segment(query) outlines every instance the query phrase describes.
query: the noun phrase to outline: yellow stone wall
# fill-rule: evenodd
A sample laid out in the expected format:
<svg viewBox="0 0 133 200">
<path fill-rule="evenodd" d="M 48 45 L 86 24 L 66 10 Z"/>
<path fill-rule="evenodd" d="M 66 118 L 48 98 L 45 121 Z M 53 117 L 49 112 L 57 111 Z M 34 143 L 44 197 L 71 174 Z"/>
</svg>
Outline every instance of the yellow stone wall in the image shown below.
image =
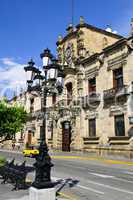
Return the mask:
<svg viewBox="0 0 133 200">
<path fill-rule="evenodd" d="M 66 100 L 67 96 L 66 89 L 66 84 L 70 82 L 72 83 L 73 93 L 73 100 L 79 96 L 78 91 L 78 73 L 81 73 L 82 81 L 82 96 L 88 95 L 88 80 L 96 76 L 96 93 L 99 93 L 101 96 L 101 100 L 98 106 L 92 109 L 88 108 L 84 109 L 80 103 L 80 113 L 73 119 L 71 115 L 73 107 L 73 105 L 67 106 L 71 114 L 61 117 L 58 112 L 59 106 L 57 105 L 56 110 L 54 110 L 53 115 L 51 110 L 51 116 L 47 120 L 47 132 L 46 136 L 48 142 L 52 140 L 51 147 L 57 149 L 62 149 L 62 122 L 67 120 L 70 121 L 72 128 L 71 145 L 71 149 L 79 150 L 88 149 L 95 149 L 102 148 L 109 144 L 109 137 L 115 136 L 114 121 L 114 116 L 124 113 L 125 125 L 125 136 L 128 136 L 128 130 L 133 126 L 129 124 L 127 109 L 127 101 L 122 105 L 112 104 L 105 108 L 105 103 L 103 99 L 103 94 L 104 90 L 113 88 L 113 70 L 121 66 L 123 67 L 123 75 L 124 85 L 129 85 L 132 80 L 133 82 L 133 52 L 126 42 L 119 47 L 114 45 L 109 49 L 111 50 L 105 49 L 103 51 L 103 40 L 105 36 L 108 41 L 108 45 L 114 44 L 118 39 L 112 35 L 107 35 L 103 33 L 83 27 L 81 28 L 83 32 L 82 36 L 84 40 L 84 45 L 87 51 L 89 51 L 91 55 L 95 53 L 99 53 L 97 57 L 93 59 L 89 63 L 89 56 L 87 57 L 88 61 L 83 64 L 83 58 L 80 63 L 75 65 L 74 61 L 71 65 L 66 66 L 66 75 L 64 81 L 64 86 L 62 94 L 57 97 L 57 104 L 61 100 Z M 96 136 L 99 138 L 97 144 L 93 143 L 95 141 L 88 143 L 88 145 L 84 143 L 84 138 L 89 140 L 89 133 L 88 120 L 96 117 Z M 62 43 L 58 45 L 58 49 L 60 47 L 65 50 L 69 43 L 73 43 L 74 47 L 74 57 L 77 57 L 77 36 L 73 35 Z M 35 137 L 33 137 L 32 142 L 35 144 L 40 135 L 39 134 L 40 130 L 39 128 L 40 124 L 36 121 L 32 121 L 33 124 L 36 130 Z M 40 97 L 35 97 L 34 104 L 34 111 L 41 109 L 41 104 Z M 49 120 L 53 120 L 54 124 L 53 135 L 53 139 L 48 131 L 48 126 Z M 122 55 L 126 55 L 121 61 L 117 62 L 109 68 L 109 62 L 114 59 L 121 57 Z M 30 104 L 30 98 L 32 97 L 27 94 L 27 98 L 25 106 L 27 110 L 29 110 Z M 112 148 L 123 148 L 127 149 L 131 146 L 129 141 L 129 145 L 115 146 L 109 146 Z M 47 107 L 52 107 L 52 97 L 47 97 Z M 55 116 L 57 118 L 55 121 Z M 119 63 L 124 62 L 121 64 Z"/>
<path fill-rule="evenodd" d="M 117 41 L 119 40 L 115 38 L 107 35 L 105 35 L 102 33 L 97 32 L 93 30 L 90 30 L 86 28 L 85 28 L 80 29 L 84 32 L 84 41 L 86 49 L 91 53 L 92 51 L 92 53 L 101 52 L 103 48 L 107 47 L 105 46 L 104 45 L 104 38 L 106 38 L 108 42 L 107 46 L 108 46 L 116 42 Z"/>
</svg>

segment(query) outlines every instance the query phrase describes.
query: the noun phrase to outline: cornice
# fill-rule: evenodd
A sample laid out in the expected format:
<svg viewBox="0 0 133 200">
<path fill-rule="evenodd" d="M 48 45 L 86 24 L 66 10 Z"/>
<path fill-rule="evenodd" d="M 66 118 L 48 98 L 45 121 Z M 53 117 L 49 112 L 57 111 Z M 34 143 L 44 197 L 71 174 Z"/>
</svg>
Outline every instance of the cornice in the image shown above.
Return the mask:
<svg viewBox="0 0 133 200">
<path fill-rule="evenodd" d="M 119 40 L 111 45 L 110 45 L 107 47 L 103 49 L 103 51 L 105 54 L 114 50 L 118 48 L 123 47 L 121 46 L 127 44 L 127 39 L 125 38 L 123 38 Z"/>
<path fill-rule="evenodd" d="M 81 60 L 78 60 L 74 63 L 77 65 L 82 64 L 83 65 L 94 62 L 96 61 L 99 55 L 101 55 L 101 53 L 96 53 L 86 58 Z"/>
<path fill-rule="evenodd" d="M 115 38 L 119 39 L 123 38 L 123 36 L 110 32 L 109 32 L 105 30 L 94 26 L 86 23 L 82 24 L 78 24 L 76 27 L 77 29 L 81 28 L 85 28 L 84 27 L 95 31 L 98 32 L 100 32 L 106 35 L 111 36 Z"/>
</svg>

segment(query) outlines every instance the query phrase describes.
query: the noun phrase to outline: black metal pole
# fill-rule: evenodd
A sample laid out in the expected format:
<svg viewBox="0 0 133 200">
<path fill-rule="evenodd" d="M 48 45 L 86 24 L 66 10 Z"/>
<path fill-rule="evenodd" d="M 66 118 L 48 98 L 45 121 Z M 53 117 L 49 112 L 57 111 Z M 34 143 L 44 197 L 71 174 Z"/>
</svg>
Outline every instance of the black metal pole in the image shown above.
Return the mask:
<svg viewBox="0 0 133 200">
<path fill-rule="evenodd" d="M 43 119 L 42 126 L 40 128 L 40 140 L 39 151 L 39 155 L 36 156 L 36 162 L 34 163 L 35 171 L 35 180 L 32 184 L 32 186 L 39 189 L 50 188 L 54 187 L 55 184 L 51 182 L 51 167 L 53 167 L 53 164 L 51 163 L 51 159 L 48 153 L 48 150 L 46 142 L 46 106 L 47 92 L 47 88 L 45 84 L 45 82 L 42 88 L 42 92 L 41 107 L 41 111 L 43 114 Z"/>
<path fill-rule="evenodd" d="M 46 143 L 46 103 L 47 95 L 47 91 L 45 87 L 45 86 L 42 88 L 43 92 L 42 90 L 41 101 L 41 110 L 43 118 L 42 126 L 40 128 L 40 143 Z"/>
</svg>

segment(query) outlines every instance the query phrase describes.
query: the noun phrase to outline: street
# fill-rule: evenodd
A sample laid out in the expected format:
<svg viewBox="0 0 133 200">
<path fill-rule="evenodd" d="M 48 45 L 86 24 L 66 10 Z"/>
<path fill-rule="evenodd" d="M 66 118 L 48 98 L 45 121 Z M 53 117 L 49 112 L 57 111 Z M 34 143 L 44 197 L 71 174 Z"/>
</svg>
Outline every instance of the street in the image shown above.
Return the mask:
<svg viewBox="0 0 133 200">
<path fill-rule="evenodd" d="M 67 188 L 69 187 L 64 188 L 62 192 L 67 194 L 71 199 L 84 200 L 116 200 L 122 198 L 126 200 L 133 200 L 133 162 L 129 163 L 130 162 L 121 162 L 116 163 L 112 161 L 108 160 L 103 160 L 89 158 L 84 157 L 84 159 L 79 159 L 73 156 L 73 160 L 70 155 L 66 154 L 54 153 L 50 153 L 55 156 L 52 160 L 54 164 L 52 171 L 52 179 L 67 178 L 73 178 L 79 181 L 79 182 L 76 186 L 72 188 Z M 4 155 L 9 159 L 15 158 L 17 163 L 21 163 L 25 159 L 27 160 L 27 164 L 32 164 L 35 160 L 32 158 L 24 158 L 22 154 L 19 153 L 5 152 L 0 151 L 0 155 Z M 3 190 L 3 184 L 0 188 L 0 195 L 2 194 Z M 33 180 L 33 174 L 29 174 L 29 178 Z M 4 195 L 2 195 L 2 199 L 0 198 L 0 200 L 4 200 Z M 10 190 L 6 184 L 6 190 Z"/>
</svg>

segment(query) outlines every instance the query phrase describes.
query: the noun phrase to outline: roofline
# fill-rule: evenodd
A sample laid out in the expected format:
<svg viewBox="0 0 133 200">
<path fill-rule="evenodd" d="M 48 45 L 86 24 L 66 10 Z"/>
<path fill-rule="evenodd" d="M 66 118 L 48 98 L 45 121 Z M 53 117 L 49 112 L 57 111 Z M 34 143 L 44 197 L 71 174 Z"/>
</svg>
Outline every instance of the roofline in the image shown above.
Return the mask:
<svg viewBox="0 0 133 200">
<path fill-rule="evenodd" d="M 85 23 L 83 24 L 79 24 L 75 27 L 78 29 L 84 27 L 85 27 L 92 30 L 103 33 L 104 34 L 109 36 L 113 36 L 115 38 L 120 39 L 124 37 L 121 35 L 106 31 L 106 30 L 99 28 L 89 24 Z"/>
<path fill-rule="evenodd" d="M 57 41 L 56 43 L 57 47 L 58 45 L 64 43 L 67 39 L 75 36 L 77 32 L 77 30 L 76 30 L 72 32 L 67 34 L 61 41 Z"/>
<path fill-rule="evenodd" d="M 76 30 L 72 32 L 67 34 L 61 41 L 57 41 L 56 43 L 57 47 L 58 45 L 64 43 L 68 38 L 73 37 L 75 36 L 79 29 L 80 28 L 84 28 L 84 27 L 95 31 L 98 32 L 105 34 L 103 35 L 111 36 L 117 39 L 120 39 L 125 38 L 121 35 L 110 32 L 107 31 L 103 29 L 95 27 L 95 26 L 85 23 L 83 24 L 79 24 L 75 27 L 78 28 Z"/>
</svg>

